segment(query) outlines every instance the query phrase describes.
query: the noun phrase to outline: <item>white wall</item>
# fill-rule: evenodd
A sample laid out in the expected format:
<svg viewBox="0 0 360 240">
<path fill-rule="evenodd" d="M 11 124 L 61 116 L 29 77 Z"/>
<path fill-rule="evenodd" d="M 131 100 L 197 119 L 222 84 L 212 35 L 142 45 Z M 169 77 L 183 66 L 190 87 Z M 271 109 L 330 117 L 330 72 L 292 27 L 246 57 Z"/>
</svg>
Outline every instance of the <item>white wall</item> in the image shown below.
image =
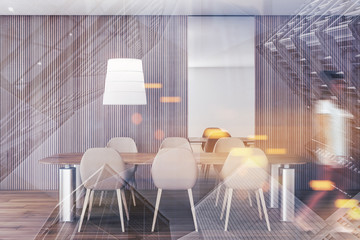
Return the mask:
<svg viewBox="0 0 360 240">
<path fill-rule="evenodd" d="M 207 127 L 220 127 L 229 131 L 232 136 L 248 136 L 254 134 L 255 124 L 255 80 L 254 57 L 254 39 L 255 35 L 254 31 L 255 25 L 253 17 L 189 17 L 188 28 L 189 79 L 188 90 L 189 95 L 188 98 L 188 136 L 191 137 L 201 136 L 203 131 Z"/>
</svg>

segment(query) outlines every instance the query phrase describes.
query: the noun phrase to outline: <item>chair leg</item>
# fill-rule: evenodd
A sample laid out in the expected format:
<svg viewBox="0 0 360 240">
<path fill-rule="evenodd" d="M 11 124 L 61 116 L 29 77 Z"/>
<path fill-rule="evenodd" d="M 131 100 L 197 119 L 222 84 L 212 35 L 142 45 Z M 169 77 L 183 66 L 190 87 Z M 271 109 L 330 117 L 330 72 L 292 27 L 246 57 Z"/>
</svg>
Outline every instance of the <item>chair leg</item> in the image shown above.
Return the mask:
<svg viewBox="0 0 360 240">
<path fill-rule="evenodd" d="M 123 203 L 124 209 L 125 209 L 125 213 L 127 218 L 127 221 L 129 221 L 129 214 L 127 204 L 124 190 L 120 190 Z"/>
<path fill-rule="evenodd" d="M 193 215 L 193 219 L 195 227 L 195 231 L 198 232 L 198 228 L 197 224 L 196 215 L 195 211 L 193 198 L 192 189 L 188 189 L 188 193 L 191 207 L 192 215 Z"/>
<path fill-rule="evenodd" d="M 204 172 L 205 166 L 203 163 L 201 166 L 201 171 Z"/>
<path fill-rule="evenodd" d="M 257 190 L 255 191 L 256 195 L 257 205 L 258 208 L 259 218 L 262 219 L 261 204 L 260 206 L 259 191 Z"/>
<path fill-rule="evenodd" d="M 221 186 L 220 184 L 217 188 L 217 192 L 216 196 L 215 207 L 217 207 L 220 193 Z"/>
<path fill-rule="evenodd" d="M 248 196 L 250 207 L 252 207 L 252 203 L 251 194 L 250 192 L 246 192 L 248 193 Z"/>
<path fill-rule="evenodd" d="M 134 173 L 133 180 L 133 185 L 135 188 L 136 190 L 137 188 L 137 184 L 135 176 L 135 175 Z"/>
<path fill-rule="evenodd" d="M 223 218 L 224 213 L 226 204 L 228 198 L 228 194 L 229 188 L 226 188 L 225 190 L 225 194 L 224 196 L 222 208 L 220 218 L 221 221 Z"/>
<path fill-rule="evenodd" d="M 83 205 L 83 207 L 81 215 L 79 224 L 78 231 L 79 233 L 81 230 L 81 228 L 83 221 L 85 215 L 86 209 L 87 208 L 90 195 L 91 189 L 86 189 L 86 193 Z"/>
<path fill-rule="evenodd" d="M 232 198 L 233 190 L 232 188 L 229 188 L 228 193 L 227 208 L 226 212 L 225 225 L 224 231 L 227 231 L 228 224 L 230 211 L 231 206 L 231 202 Z"/>
<path fill-rule="evenodd" d="M 131 196 L 133 203 L 134 208 L 136 205 L 136 201 L 134 192 L 134 188 L 132 186 L 130 188 Z"/>
<path fill-rule="evenodd" d="M 259 192 L 260 197 L 262 204 L 263 210 L 266 222 L 268 230 L 269 231 L 271 231 L 268 215 L 266 205 L 264 196 L 263 191 L 260 187 Z"/>
<path fill-rule="evenodd" d="M 101 206 L 103 198 L 104 192 L 105 191 L 101 191 L 100 199 L 99 202 L 99 206 Z"/>
<path fill-rule="evenodd" d="M 120 216 L 121 226 L 122 232 L 125 232 L 124 225 L 123 215 L 122 202 L 121 195 L 121 191 L 120 189 L 116 189 L 118 204 L 119 212 Z"/>
<path fill-rule="evenodd" d="M 114 202 L 117 198 L 116 192 L 115 190 L 115 194 L 112 194 L 111 201 L 110 205 L 113 206 L 114 204 Z"/>
<path fill-rule="evenodd" d="M 205 168 L 205 179 L 208 179 L 211 165 L 209 164 L 207 164 Z"/>
<path fill-rule="evenodd" d="M 90 201 L 89 205 L 88 216 L 87 220 L 91 219 L 90 218 L 91 213 L 93 204 L 94 194 L 94 192 L 96 191 L 92 190 L 90 196 Z"/>
<path fill-rule="evenodd" d="M 156 200 L 155 209 L 153 220 L 151 232 L 154 232 L 155 225 L 158 211 L 159 207 L 160 200 L 162 192 L 162 189 L 158 189 L 157 196 Z"/>
</svg>

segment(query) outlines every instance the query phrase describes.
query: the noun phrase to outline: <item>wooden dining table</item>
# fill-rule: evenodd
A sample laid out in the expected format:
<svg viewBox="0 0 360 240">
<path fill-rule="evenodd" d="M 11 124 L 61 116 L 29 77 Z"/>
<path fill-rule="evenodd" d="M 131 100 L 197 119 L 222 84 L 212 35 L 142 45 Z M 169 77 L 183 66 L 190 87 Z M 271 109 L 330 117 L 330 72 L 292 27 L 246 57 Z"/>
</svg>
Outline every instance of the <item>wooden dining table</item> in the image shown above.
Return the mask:
<svg viewBox="0 0 360 240">
<path fill-rule="evenodd" d="M 44 164 L 58 165 L 71 166 L 79 165 L 82 157 L 84 153 L 80 152 L 78 153 L 65 153 L 57 154 L 47 157 L 43 159 L 39 160 L 39 163 Z M 222 165 L 225 161 L 229 153 L 222 153 L 200 152 L 195 152 L 193 153 L 195 161 L 199 164 Z M 143 165 L 151 165 L 157 153 L 120 153 L 121 158 L 126 164 Z M 268 160 L 270 164 L 304 164 L 308 162 L 296 155 L 267 155 Z"/>
<path fill-rule="evenodd" d="M 283 182 L 287 182 L 287 186 L 283 186 L 283 201 L 288 202 L 292 205 L 294 205 L 294 192 L 295 170 L 289 166 L 303 164 L 308 162 L 296 155 L 267 155 L 270 166 L 270 207 L 274 208 L 278 208 L 278 194 L 279 186 L 278 182 L 279 170 L 283 171 Z M 68 194 L 72 194 L 76 188 L 76 199 L 78 199 L 81 194 L 80 190 L 81 183 L 79 167 L 83 155 L 83 151 L 78 153 L 62 153 L 53 155 L 40 160 L 39 161 L 40 164 L 46 164 L 64 166 L 59 169 L 59 205 L 61 206 L 65 204 L 62 202 L 70 198 L 62 197 L 65 193 L 61 193 L 63 189 L 68 190 Z M 194 152 L 193 154 L 195 161 L 199 164 L 223 165 L 229 153 Z M 126 164 L 141 165 L 151 165 L 157 153 L 120 153 L 122 159 Z M 287 205 L 283 207 L 282 219 L 285 221 L 292 221 L 294 213 L 289 211 L 288 209 L 294 209 L 294 207 L 290 208 L 288 203 Z M 64 216 L 59 221 L 73 221 L 74 217 L 71 216 L 71 210 L 63 210 Z M 66 209 L 72 209 L 70 203 Z M 76 207 L 81 207 L 77 200 Z M 75 182 L 75 185 L 71 187 L 69 185 Z"/>
<path fill-rule="evenodd" d="M 208 138 L 202 137 L 189 137 L 188 140 L 191 144 L 199 144 L 204 143 L 206 142 Z M 238 138 L 243 141 L 246 146 L 250 146 L 255 144 L 255 139 L 250 137 L 232 137 L 234 138 Z"/>
</svg>

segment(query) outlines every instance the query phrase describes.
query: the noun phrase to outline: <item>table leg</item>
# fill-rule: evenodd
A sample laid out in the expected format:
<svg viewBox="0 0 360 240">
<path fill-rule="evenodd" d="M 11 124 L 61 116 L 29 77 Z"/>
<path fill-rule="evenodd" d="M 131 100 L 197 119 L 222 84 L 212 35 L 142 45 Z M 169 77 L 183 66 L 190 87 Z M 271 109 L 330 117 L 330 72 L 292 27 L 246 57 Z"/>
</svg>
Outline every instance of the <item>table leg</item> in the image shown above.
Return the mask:
<svg viewBox="0 0 360 240">
<path fill-rule="evenodd" d="M 286 166 L 280 170 L 282 170 L 282 196 L 281 217 L 281 221 L 286 221 L 290 222 L 294 220 L 295 200 L 294 192 L 295 184 L 295 169 L 290 169 L 288 165 L 284 165 Z"/>
<path fill-rule="evenodd" d="M 278 208 L 279 183 L 278 181 L 279 173 L 279 169 L 281 165 L 282 164 L 272 164 L 271 167 L 270 187 L 270 204 L 269 208 Z"/>
<path fill-rule="evenodd" d="M 76 183 L 75 187 L 76 191 L 76 200 L 75 198 L 76 204 L 76 208 L 82 208 L 83 204 L 83 200 L 82 202 L 81 200 L 83 193 L 83 187 L 81 185 L 82 183 L 80 175 L 80 165 L 76 165 L 74 166 L 76 169 Z"/>
<path fill-rule="evenodd" d="M 62 222 L 73 222 L 75 217 L 74 205 L 75 203 L 74 193 L 75 187 L 75 169 L 76 168 L 67 166 L 67 167 L 59 169 L 59 221 Z"/>
</svg>

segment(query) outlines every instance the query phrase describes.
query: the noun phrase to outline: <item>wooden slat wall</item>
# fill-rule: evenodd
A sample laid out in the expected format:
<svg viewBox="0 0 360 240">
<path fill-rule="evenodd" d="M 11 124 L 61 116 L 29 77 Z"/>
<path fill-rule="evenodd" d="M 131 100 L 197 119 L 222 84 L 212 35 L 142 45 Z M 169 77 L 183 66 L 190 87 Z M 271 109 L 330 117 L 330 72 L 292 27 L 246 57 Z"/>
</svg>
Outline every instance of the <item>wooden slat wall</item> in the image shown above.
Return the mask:
<svg viewBox="0 0 360 240">
<path fill-rule="evenodd" d="M 255 118 L 255 131 L 256 135 L 266 135 L 268 140 L 262 140 L 256 141 L 256 145 L 265 151 L 269 149 L 286 149 L 286 154 L 297 154 L 305 157 L 309 157 L 305 147 L 311 140 L 311 112 L 304 103 L 302 98 L 293 94 L 281 77 L 266 60 L 265 56 L 261 55 L 256 48 L 255 59 L 255 79 L 256 83 L 255 104 L 256 111 Z M 255 21 L 256 27 L 255 46 L 259 45 L 276 33 L 276 29 L 289 18 L 285 16 L 257 16 Z M 310 169 L 303 167 L 298 167 L 297 176 L 296 187 L 304 189 L 308 188 L 308 180 L 315 175 L 315 169 Z"/>
<path fill-rule="evenodd" d="M 298 154 L 305 155 L 304 146 L 311 138 L 311 112 L 303 100 L 292 92 L 280 76 L 276 73 L 271 65 L 266 61 L 265 57 L 256 52 L 256 76 L 256 135 L 267 135 L 268 141 L 257 141 L 258 146 L 265 150 L 270 148 L 285 149 L 288 154 Z M 262 43 L 276 32 L 277 27 L 287 19 L 287 17 L 262 16 L 256 18 L 256 46 Z"/>
<path fill-rule="evenodd" d="M 81 152 L 91 147 L 103 147 L 111 137 L 120 136 L 132 137 L 136 142 L 140 152 L 156 152 L 163 137 L 170 136 L 186 137 L 187 131 L 187 17 L 181 16 L 17 16 L 0 16 L 0 68 L 1 84 L 0 129 L 1 139 L 0 154 L 1 160 L 0 189 L 57 189 L 57 166 L 42 166 L 36 161 L 52 154 L 64 152 Z M 142 58 L 146 83 L 161 83 L 163 87 L 159 89 L 146 89 L 148 105 L 142 106 L 103 106 L 102 101 L 107 59 L 124 58 Z M 161 96 L 178 96 L 182 100 L 177 103 L 160 103 Z M 138 174 L 146 178 L 150 178 L 149 168 L 140 169 Z M 132 119 L 134 113 L 141 114 L 142 122 L 136 125 Z M 151 187 L 151 181 L 139 187 L 144 188 Z"/>
<path fill-rule="evenodd" d="M 255 129 L 256 135 L 265 135 L 269 138 L 266 140 L 256 141 L 256 145 L 265 151 L 268 149 L 286 149 L 286 153 L 299 155 L 313 162 L 306 165 L 296 167 L 296 189 L 309 189 L 309 181 L 317 178 L 318 176 L 321 180 L 323 176 L 316 174 L 316 159 L 312 156 L 308 150 L 310 147 L 312 137 L 314 136 L 313 122 L 313 106 L 309 106 L 304 99 L 297 95 L 288 87 L 287 82 L 282 79 L 281 75 L 275 71 L 277 62 L 271 66 L 266 59 L 266 55 L 260 54 L 259 49 L 256 49 L 255 56 L 256 102 Z M 258 46 L 275 34 L 278 27 L 285 23 L 289 16 L 256 16 L 256 27 L 255 46 Z M 359 182 L 359 174 L 355 173 L 352 169 L 345 169 L 344 173 L 345 185 L 344 189 L 357 189 L 360 187 Z"/>
</svg>

